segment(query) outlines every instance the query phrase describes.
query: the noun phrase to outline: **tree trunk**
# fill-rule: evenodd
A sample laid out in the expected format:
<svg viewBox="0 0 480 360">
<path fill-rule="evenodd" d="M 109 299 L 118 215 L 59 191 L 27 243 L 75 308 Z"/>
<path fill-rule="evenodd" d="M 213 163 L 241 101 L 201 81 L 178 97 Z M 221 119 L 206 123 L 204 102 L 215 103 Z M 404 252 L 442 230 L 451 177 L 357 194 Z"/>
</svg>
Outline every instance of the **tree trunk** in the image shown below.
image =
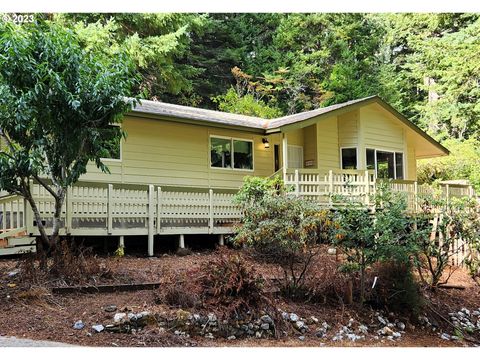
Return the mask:
<svg viewBox="0 0 480 360">
<path fill-rule="evenodd" d="M 65 199 L 66 190 L 63 188 L 58 188 L 57 193 L 58 197 L 55 200 L 55 208 L 53 218 L 52 230 L 52 234 L 50 240 L 50 248 L 53 250 L 57 246 L 59 237 L 59 233 L 61 222 L 62 207 Z"/>
<path fill-rule="evenodd" d="M 26 190 L 25 198 L 31 206 L 40 235 L 40 240 L 37 244 L 38 249 L 38 253 L 40 261 L 40 265 L 41 269 L 46 270 L 47 266 L 47 255 L 50 250 L 50 246 L 49 239 L 42 221 L 39 211 L 33 198 L 30 191 Z"/>
</svg>

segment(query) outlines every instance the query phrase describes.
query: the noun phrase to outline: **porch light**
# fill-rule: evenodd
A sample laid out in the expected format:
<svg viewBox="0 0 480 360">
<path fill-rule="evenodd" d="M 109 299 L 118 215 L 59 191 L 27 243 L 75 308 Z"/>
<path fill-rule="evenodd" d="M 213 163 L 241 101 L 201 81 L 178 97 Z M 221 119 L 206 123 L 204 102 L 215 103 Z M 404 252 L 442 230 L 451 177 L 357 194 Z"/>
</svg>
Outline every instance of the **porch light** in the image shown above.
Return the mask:
<svg viewBox="0 0 480 360">
<path fill-rule="evenodd" d="M 262 141 L 264 145 L 265 150 L 266 149 L 270 148 L 270 145 L 267 138 L 262 138 Z"/>
</svg>

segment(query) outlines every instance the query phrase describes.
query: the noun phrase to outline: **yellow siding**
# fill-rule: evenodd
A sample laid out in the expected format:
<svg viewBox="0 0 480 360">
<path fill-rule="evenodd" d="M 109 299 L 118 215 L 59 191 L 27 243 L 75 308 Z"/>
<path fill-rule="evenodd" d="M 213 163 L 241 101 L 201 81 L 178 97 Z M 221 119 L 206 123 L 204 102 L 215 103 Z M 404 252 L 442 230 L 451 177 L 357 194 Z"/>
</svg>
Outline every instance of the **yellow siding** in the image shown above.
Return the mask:
<svg viewBox="0 0 480 360">
<path fill-rule="evenodd" d="M 403 128 L 391 114 L 378 105 L 374 104 L 363 107 L 360 110 L 360 115 L 362 118 L 362 125 L 364 125 L 363 133 L 364 138 L 363 138 L 365 148 L 374 148 L 383 150 L 404 151 L 404 143 Z"/>
<path fill-rule="evenodd" d="M 356 147 L 358 143 L 359 123 L 359 111 L 355 110 L 342 115 L 338 116 L 338 135 L 339 147 Z"/>
<path fill-rule="evenodd" d="M 316 124 L 303 128 L 304 148 L 304 162 L 309 163 L 314 162 L 310 165 L 304 167 L 309 168 L 317 168 L 317 138 L 316 140 L 317 133 Z"/>
<path fill-rule="evenodd" d="M 89 165 L 88 173 L 80 179 L 84 181 L 98 181 L 162 185 L 167 186 L 177 186 L 227 188 L 239 188 L 245 175 L 268 176 L 274 172 L 273 153 L 273 146 L 269 149 L 265 149 L 262 140 L 263 136 L 241 131 L 199 126 L 159 120 L 135 118 L 129 117 L 124 120 L 123 127 L 127 134 L 127 138 L 122 145 L 122 160 L 118 162 L 106 161 L 110 168 L 112 175 L 103 174 L 93 165 Z M 210 135 L 228 136 L 250 140 L 254 140 L 254 171 L 210 168 L 209 145 Z M 269 136 L 273 140 L 275 136 Z"/>
<path fill-rule="evenodd" d="M 408 143 L 407 150 L 406 160 L 407 164 L 406 169 L 406 179 L 409 180 L 417 180 L 416 167 L 416 162 L 415 149 L 413 145 L 414 144 Z"/>
<path fill-rule="evenodd" d="M 332 117 L 319 121 L 317 124 L 317 150 L 318 168 L 322 171 L 326 171 L 339 168 L 339 153 L 338 134 L 337 117 Z"/>
</svg>

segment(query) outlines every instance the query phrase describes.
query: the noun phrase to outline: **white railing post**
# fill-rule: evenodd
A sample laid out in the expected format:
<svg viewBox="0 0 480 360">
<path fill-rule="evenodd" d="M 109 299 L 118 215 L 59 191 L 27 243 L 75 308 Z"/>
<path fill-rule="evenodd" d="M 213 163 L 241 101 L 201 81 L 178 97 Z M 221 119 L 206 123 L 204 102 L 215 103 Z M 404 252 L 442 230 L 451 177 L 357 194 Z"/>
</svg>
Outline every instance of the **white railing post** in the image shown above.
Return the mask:
<svg viewBox="0 0 480 360">
<path fill-rule="evenodd" d="M 469 198 L 473 198 L 474 190 L 473 192 L 473 187 L 474 186 L 470 185 L 468 187 L 468 196 Z"/>
<path fill-rule="evenodd" d="M 73 206 L 73 191 L 72 186 L 68 186 L 70 187 L 67 187 L 66 198 L 66 205 L 65 222 L 65 226 L 66 234 L 70 234 L 71 232 L 72 226 Z"/>
<path fill-rule="evenodd" d="M 332 203 L 332 198 L 334 190 L 334 183 L 333 174 L 333 170 L 329 170 L 328 177 L 329 194 L 329 198 L 330 206 Z"/>
<path fill-rule="evenodd" d="M 367 207 L 369 206 L 370 202 L 370 178 L 368 170 L 365 170 L 365 182 L 366 186 L 365 197 L 365 203 Z"/>
<path fill-rule="evenodd" d="M 148 256 L 153 256 L 154 254 L 154 217 L 155 207 L 154 194 L 155 194 L 153 185 L 149 185 L 148 190 Z"/>
<path fill-rule="evenodd" d="M 450 202 L 450 191 L 449 184 L 446 184 L 446 203 L 447 207 L 449 206 Z"/>
<path fill-rule="evenodd" d="M 158 187 L 157 190 L 157 223 L 156 225 L 157 229 L 157 233 L 160 233 L 161 229 L 161 224 L 162 206 L 162 192 L 161 187 Z"/>
<path fill-rule="evenodd" d="M 299 197 L 300 190 L 299 177 L 299 173 L 298 169 L 295 169 L 294 181 L 295 185 L 295 196 L 298 197 Z"/>
<path fill-rule="evenodd" d="M 113 228 L 113 206 L 114 208 L 113 199 L 113 186 L 112 184 L 108 184 L 107 195 L 107 233 L 111 235 Z"/>
<path fill-rule="evenodd" d="M 418 182 L 416 181 L 414 181 L 414 209 L 415 213 L 418 213 L 418 207 L 419 209 L 418 202 Z"/>
<path fill-rule="evenodd" d="M 213 233 L 214 227 L 214 217 L 213 198 L 213 190 L 211 189 L 209 189 L 209 233 Z"/>
</svg>

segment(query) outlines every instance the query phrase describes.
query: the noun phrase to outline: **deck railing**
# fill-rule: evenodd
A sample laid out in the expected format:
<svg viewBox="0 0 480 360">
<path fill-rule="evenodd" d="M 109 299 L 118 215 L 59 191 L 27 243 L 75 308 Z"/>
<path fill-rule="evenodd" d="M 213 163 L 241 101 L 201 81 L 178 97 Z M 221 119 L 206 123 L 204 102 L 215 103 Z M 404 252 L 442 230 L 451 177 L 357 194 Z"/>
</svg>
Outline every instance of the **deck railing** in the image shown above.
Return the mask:
<svg viewBox="0 0 480 360">
<path fill-rule="evenodd" d="M 380 181 L 386 181 L 377 179 L 373 171 L 345 170 L 331 170 L 327 172 L 320 172 L 314 169 L 287 169 L 285 177 L 285 184 L 290 188 L 290 192 L 300 197 L 313 199 L 327 205 L 340 205 L 339 201 L 335 199 L 336 195 L 361 203 L 368 207 L 373 205 L 373 199 Z M 471 185 L 453 184 L 441 184 L 438 195 L 430 185 L 419 184 L 415 181 L 403 180 L 395 180 L 387 182 L 392 191 L 405 194 L 409 211 L 418 211 L 419 199 L 427 195 L 435 195 L 448 201 L 453 198 L 458 197 L 476 197 L 475 191 Z"/>
</svg>

